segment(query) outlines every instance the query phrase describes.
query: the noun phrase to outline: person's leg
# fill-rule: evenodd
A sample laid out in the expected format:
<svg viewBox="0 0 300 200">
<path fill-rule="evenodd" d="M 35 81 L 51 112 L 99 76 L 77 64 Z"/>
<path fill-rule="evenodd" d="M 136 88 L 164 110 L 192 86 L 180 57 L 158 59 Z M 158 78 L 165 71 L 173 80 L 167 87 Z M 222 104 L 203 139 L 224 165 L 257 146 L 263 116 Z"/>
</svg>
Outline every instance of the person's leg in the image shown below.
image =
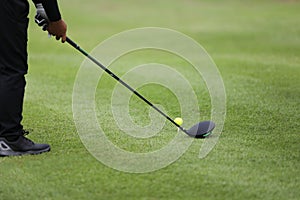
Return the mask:
<svg viewBox="0 0 300 200">
<path fill-rule="evenodd" d="M 0 137 L 8 137 L 8 139 L 13 139 L 20 135 L 24 127 L 21 125 L 22 115 L 23 100 L 24 96 L 24 91 L 25 83 L 24 76 L 21 75 L 16 77 L 11 77 L 0 74 L 0 131 Z"/>
<path fill-rule="evenodd" d="M 37 154 L 49 151 L 51 147 L 47 144 L 36 144 L 24 136 L 26 134 L 21 124 L 24 93 L 26 83 L 24 77 L 27 72 L 27 36 L 28 20 L 27 16 L 29 11 L 29 5 L 27 0 L 0 0 L 0 39 L 1 43 L 0 48 L 0 156 L 9 156 L 29 154 Z"/>
<path fill-rule="evenodd" d="M 28 20 L 27 16 L 29 11 L 29 6 L 27 0 L 0 0 L 0 22 L 1 26 L 0 33 L 0 39 L 1 43 L 0 48 L 0 136 L 5 137 L 13 137 L 21 134 L 23 128 L 21 124 L 24 93 L 25 85 L 25 78 L 24 76 L 27 72 L 27 34 Z"/>
</svg>

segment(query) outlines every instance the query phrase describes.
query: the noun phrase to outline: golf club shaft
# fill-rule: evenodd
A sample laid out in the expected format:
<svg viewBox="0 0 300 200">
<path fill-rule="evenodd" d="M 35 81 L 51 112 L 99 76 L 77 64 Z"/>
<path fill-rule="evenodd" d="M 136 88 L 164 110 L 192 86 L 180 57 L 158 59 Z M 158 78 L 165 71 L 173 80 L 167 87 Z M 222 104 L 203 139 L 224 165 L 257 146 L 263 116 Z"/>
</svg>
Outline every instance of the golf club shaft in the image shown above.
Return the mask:
<svg viewBox="0 0 300 200">
<path fill-rule="evenodd" d="M 100 67 L 112 77 L 119 82 L 124 86 L 131 91 L 137 96 L 153 108 L 157 111 L 181 130 L 186 133 L 187 133 L 185 129 L 181 126 L 179 125 L 175 122 L 167 115 L 154 105 L 148 100 L 139 93 L 126 83 L 117 76 L 107 68 L 103 65 L 97 60 L 91 56 L 78 45 L 73 41 L 69 38 L 67 36 L 66 41 L 69 44 L 79 51 L 93 62 Z"/>
</svg>

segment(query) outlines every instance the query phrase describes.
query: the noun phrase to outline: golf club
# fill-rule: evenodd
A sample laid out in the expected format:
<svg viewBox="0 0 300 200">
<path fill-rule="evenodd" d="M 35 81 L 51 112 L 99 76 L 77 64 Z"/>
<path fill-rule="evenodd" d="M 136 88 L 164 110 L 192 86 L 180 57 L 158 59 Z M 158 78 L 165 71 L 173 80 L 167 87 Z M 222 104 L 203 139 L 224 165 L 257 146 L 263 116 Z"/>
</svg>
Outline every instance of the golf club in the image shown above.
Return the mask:
<svg viewBox="0 0 300 200">
<path fill-rule="evenodd" d="M 117 76 L 107 68 L 94 58 L 85 51 L 82 48 L 69 38 L 67 36 L 66 41 L 66 42 L 82 53 L 85 56 L 90 59 L 90 60 L 101 68 L 112 77 L 128 89 L 158 112 L 168 120 L 182 131 L 188 135 L 188 136 L 196 138 L 204 138 L 211 134 L 212 130 L 216 127 L 215 126 L 214 122 L 210 121 L 206 121 L 200 122 L 196 124 L 188 130 L 185 129 L 174 121 L 167 115 L 149 101 L 143 96 L 126 83 Z"/>
</svg>

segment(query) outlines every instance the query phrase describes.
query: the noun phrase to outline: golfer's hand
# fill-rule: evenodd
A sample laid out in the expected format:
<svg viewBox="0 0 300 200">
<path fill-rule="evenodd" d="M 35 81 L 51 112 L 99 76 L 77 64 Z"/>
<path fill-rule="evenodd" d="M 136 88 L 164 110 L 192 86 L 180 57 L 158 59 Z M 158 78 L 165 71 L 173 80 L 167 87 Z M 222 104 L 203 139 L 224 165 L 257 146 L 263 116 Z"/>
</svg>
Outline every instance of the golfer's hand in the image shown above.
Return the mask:
<svg viewBox="0 0 300 200">
<path fill-rule="evenodd" d="M 48 26 L 47 30 L 49 33 L 50 34 L 56 37 L 57 40 L 62 39 L 60 40 L 64 43 L 66 40 L 67 25 L 66 24 L 63 20 L 61 20 L 54 22 L 50 22 Z"/>
</svg>

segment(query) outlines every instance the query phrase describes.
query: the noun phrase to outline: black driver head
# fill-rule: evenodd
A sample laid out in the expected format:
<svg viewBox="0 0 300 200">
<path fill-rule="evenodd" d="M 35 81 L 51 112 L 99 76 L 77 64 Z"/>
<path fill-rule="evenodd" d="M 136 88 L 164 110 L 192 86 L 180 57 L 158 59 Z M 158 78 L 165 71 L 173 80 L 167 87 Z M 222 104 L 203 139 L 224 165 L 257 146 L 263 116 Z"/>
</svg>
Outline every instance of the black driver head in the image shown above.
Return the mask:
<svg viewBox="0 0 300 200">
<path fill-rule="evenodd" d="M 215 123 L 211 121 L 202 121 L 204 122 L 200 122 L 192 127 L 188 130 L 186 130 L 186 133 L 190 136 L 196 138 L 204 138 L 210 135 L 212 131 L 215 127 Z"/>
</svg>

